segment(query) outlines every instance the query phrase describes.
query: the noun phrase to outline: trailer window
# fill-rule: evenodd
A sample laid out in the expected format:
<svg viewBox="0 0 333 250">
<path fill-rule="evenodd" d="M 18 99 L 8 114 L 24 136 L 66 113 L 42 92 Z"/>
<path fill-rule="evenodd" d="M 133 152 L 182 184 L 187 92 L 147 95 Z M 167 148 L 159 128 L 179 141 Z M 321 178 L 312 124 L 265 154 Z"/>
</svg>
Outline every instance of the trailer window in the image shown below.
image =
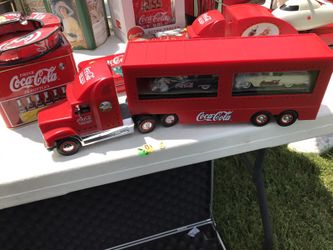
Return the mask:
<svg viewBox="0 0 333 250">
<path fill-rule="evenodd" d="M 139 99 L 155 99 L 178 98 L 184 98 L 207 97 L 217 97 L 218 75 L 191 75 L 189 76 L 177 76 L 159 77 L 155 77 L 137 78 L 137 86 L 139 95 Z"/>
<path fill-rule="evenodd" d="M 310 93 L 312 92 L 318 77 L 318 71 L 289 71 L 287 72 L 269 72 L 239 73 L 235 75 L 233 83 L 233 96 L 256 95 L 286 94 L 293 94 Z"/>
</svg>

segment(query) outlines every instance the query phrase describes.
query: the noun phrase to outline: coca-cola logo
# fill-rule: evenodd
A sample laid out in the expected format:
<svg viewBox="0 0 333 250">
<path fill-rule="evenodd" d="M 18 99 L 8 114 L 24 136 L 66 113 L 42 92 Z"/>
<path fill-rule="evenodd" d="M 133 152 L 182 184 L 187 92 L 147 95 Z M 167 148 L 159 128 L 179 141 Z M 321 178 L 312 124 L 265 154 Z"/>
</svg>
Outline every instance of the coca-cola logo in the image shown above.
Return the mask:
<svg viewBox="0 0 333 250">
<path fill-rule="evenodd" d="M 108 64 L 112 66 L 112 67 L 115 66 L 116 66 L 122 63 L 123 61 L 123 55 L 118 55 L 120 56 L 117 56 L 112 59 L 108 60 Z"/>
<path fill-rule="evenodd" d="M 45 13 L 35 12 L 31 14 L 30 17 L 30 18 L 38 20 L 42 20 L 45 19 L 46 16 Z"/>
<path fill-rule="evenodd" d="M 91 123 L 92 123 L 92 119 L 91 115 L 86 115 L 88 116 L 81 116 L 75 121 L 80 125 L 85 125 Z"/>
<path fill-rule="evenodd" d="M 198 19 L 198 22 L 202 25 L 207 22 L 213 19 L 212 18 L 212 17 L 205 13 L 206 14 L 202 14 Z"/>
<path fill-rule="evenodd" d="M 22 76 L 15 75 L 10 81 L 10 88 L 12 92 L 16 92 L 26 88 L 37 87 L 44 84 L 53 82 L 57 80 L 57 75 L 55 71 L 56 67 L 54 65 L 53 67 L 40 69 L 34 73 L 31 73 L 33 74 L 27 76 L 23 73 Z"/>
<path fill-rule="evenodd" d="M 36 32 L 31 33 L 26 36 L 20 37 L 17 38 L 1 45 L 0 46 L 0 50 L 6 50 L 18 47 L 24 45 L 28 44 L 36 40 L 41 36 L 41 32 L 40 31 L 36 31 Z"/>
<path fill-rule="evenodd" d="M 87 67 L 82 70 L 82 71 L 79 75 L 79 80 L 81 85 L 85 84 L 88 81 L 94 78 L 95 76 L 94 72 L 91 71 L 91 67 Z"/>
<path fill-rule="evenodd" d="M 231 111 L 220 111 L 216 113 L 209 113 L 201 112 L 197 115 L 196 120 L 197 121 L 202 121 L 215 122 L 226 121 L 230 121 L 233 112 Z"/>
<path fill-rule="evenodd" d="M 158 23 L 162 23 L 166 24 L 171 22 L 171 18 L 168 14 L 168 12 L 158 12 L 153 15 L 144 15 L 140 16 L 139 21 L 138 19 L 139 25 L 145 26 L 144 25 L 153 23 L 154 24 Z"/>
</svg>

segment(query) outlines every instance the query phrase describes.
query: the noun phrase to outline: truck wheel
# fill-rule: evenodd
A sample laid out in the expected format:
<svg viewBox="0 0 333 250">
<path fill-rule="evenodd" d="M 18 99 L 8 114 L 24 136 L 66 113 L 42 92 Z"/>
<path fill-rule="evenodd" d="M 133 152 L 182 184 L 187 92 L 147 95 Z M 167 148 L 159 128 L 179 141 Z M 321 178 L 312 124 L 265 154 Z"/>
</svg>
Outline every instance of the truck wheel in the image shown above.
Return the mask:
<svg viewBox="0 0 333 250">
<path fill-rule="evenodd" d="M 175 114 L 165 114 L 161 116 L 160 120 L 161 124 L 165 127 L 170 127 L 174 125 L 178 122 L 178 116 Z"/>
<path fill-rule="evenodd" d="M 263 126 L 269 123 L 271 119 L 271 114 L 269 112 L 263 111 L 262 112 L 258 112 L 254 114 L 251 118 L 251 122 L 256 126 Z"/>
<path fill-rule="evenodd" d="M 297 112 L 290 110 L 286 111 L 285 111 L 279 114 L 277 118 L 277 123 L 281 126 L 289 126 L 293 124 L 297 120 L 298 116 Z"/>
<path fill-rule="evenodd" d="M 62 155 L 67 156 L 72 155 L 78 152 L 81 147 L 81 145 L 80 141 L 75 138 L 71 137 L 64 139 L 57 142 L 57 152 Z"/>
<path fill-rule="evenodd" d="M 140 133 L 147 133 L 151 132 L 155 129 L 156 125 L 156 121 L 153 116 L 142 116 L 144 117 L 140 117 L 137 122 L 137 127 Z"/>
</svg>

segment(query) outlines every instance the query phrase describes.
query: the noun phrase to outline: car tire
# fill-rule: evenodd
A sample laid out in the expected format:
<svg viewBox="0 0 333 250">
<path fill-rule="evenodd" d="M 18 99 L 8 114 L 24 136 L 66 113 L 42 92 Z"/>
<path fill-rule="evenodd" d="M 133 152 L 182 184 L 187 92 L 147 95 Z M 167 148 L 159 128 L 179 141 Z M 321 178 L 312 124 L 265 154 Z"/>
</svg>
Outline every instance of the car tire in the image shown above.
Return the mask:
<svg viewBox="0 0 333 250">
<path fill-rule="evenodd" d="M 58 141 L 56 144 L 57 152 L 62 155 L 67 156 L 73 155 L 79 151 L 81 147 L 82 146 L 80 141 L 77 139 L 73 137 L 69 137 Z"/>
<path fill-rule="evenodd" d="M 265 111 L 255 113 L 251 118 L 251 121 L 253 125 L 260 127 L 264 126 L 270 122 L 271 120 L 272 115 L 269 112 Z"/>
<path fill-rule="evenodd" d="M 166 127 L 170 127 L 175 125 L 176 123 L 177 125 L 178 120 L 178 116 L 175 114 L 163 114 L 165 115 L 161 115 L 160 121 L 163 126 Z"/>
<path fill-rule="evenodd" d="M 298 113 L 296 111 L 290 110 L 286 110 L 288 111 L 284 111 L 278 115 L 277 120 L 278 125 L 285 127 L 288 126 L 293 125 L 291 124 L 295 123 L 298 118 Z"/>
<path fill-rule="evenodd" d="M 139 132 L 144 134 L 145 133 L 149 133 L 153 131 L 155 129 L 156 125 L 156 121 L 154 117 L 152 116 L 143 116 L 139 118 L 138 117 L 137 123 L 137 127 Z"/>
</svg>

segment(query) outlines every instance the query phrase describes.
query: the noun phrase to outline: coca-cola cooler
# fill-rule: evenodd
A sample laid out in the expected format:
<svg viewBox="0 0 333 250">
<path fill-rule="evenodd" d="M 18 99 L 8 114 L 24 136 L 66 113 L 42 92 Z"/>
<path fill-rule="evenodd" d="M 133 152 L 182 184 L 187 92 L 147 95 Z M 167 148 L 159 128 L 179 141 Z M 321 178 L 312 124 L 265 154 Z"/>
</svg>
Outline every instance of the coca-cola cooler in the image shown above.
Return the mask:
<svg viewBox="0 0 333 250">
<path fill-rule="evenodd" d="M 65 87 L 67 83 L 73 80 L 76 73 L 76 66 L 73 58 L 71 46 L 61 32 L 61 23 L 60 19 L 53 15 L 48 13 L 32 13 L 29 17 L 24 17 L 19 13 L 8 13 L 0 16 L 3 21 L 0 26 L 0 48 L 2 52 L 0 56 L 0 76 L 1 80 L 0 89 L 0 112 L 7 126 L 11 128 L 19 126 L 36 120 L 38 111 L 42 108 L 65 98 Z"/>
</svg>

